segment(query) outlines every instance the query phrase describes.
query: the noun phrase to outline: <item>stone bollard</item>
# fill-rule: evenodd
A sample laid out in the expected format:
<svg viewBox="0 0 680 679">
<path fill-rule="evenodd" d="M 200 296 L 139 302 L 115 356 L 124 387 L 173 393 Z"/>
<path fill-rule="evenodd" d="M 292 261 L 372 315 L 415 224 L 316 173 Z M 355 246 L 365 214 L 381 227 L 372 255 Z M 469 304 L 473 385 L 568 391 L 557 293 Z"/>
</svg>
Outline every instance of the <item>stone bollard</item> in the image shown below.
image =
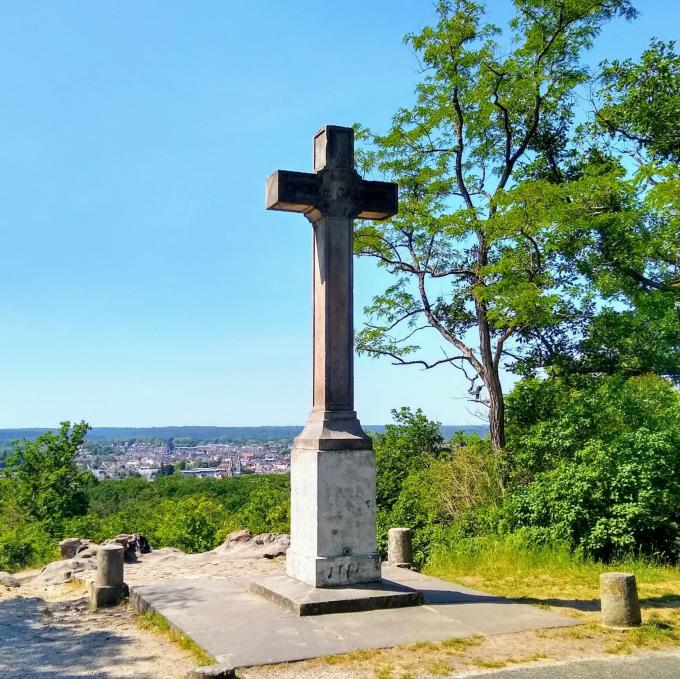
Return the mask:
<svg viewBox="0 0 680 679">
<path fill-rule="evenodd" d="M 118 544 L 106 544 L 99 547 L 97 555 L 97 567 L 96 580 L 90 590 L 90 607 L 93 611 L 103 607 L 115 605 L 128 593 L 128 589 L 124 582 L 124 547 Z"/>
<path fill-rule="evenodd" d="M 641 615 L 635 575 L 630 573 L 623 573 L 613 572 L 611 573 L 601 573 L 600 578 L 600 587 L 602 623 L 605 627 L 618 628 L 638 627 L 641 623 Z"/>
<path fill-rule="evenodd" d="M 412 532 L 410 528 L 396 527 L 388 530 L 388 557 L 387 561 L 388 565 L 404 568 L 413 568 L 412 545 Z"/>
</svg>

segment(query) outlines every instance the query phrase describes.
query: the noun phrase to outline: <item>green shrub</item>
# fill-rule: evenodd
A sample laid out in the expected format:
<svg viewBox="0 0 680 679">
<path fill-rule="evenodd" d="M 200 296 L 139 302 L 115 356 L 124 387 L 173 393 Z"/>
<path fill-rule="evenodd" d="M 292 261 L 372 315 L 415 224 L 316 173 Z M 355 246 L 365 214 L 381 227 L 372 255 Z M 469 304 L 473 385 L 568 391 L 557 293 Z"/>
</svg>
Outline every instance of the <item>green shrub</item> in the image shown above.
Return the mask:
<svg viewBox="0 0 680 679">
<path fill-rule="evenodd" d="M 530 380 L 520 383 L 508 400 L 508 453 L 514 467 L 513 483 L 505 501 L 505 526 L 512 531 L 524 526 L 542 527 L 552 539 L 566 541 L 571 547 L 598 558 L 605 559 L 631 552 L 653 555 L 661 554 L 674 560 L 680 557 L 680 396 L 664 379 L 651 375 L 627 379 L 618 377 L 582 378 L 570 380 Z"/>
<path fill-rule="evenodd" d="M 11 572 L 33 566 L 40 565 L 59 557 L 57 541 L 51 537 L 43 525 L 36 523 L 32 523 L 0 533 L 0 570 L 6 570 Z"/>
</svg>

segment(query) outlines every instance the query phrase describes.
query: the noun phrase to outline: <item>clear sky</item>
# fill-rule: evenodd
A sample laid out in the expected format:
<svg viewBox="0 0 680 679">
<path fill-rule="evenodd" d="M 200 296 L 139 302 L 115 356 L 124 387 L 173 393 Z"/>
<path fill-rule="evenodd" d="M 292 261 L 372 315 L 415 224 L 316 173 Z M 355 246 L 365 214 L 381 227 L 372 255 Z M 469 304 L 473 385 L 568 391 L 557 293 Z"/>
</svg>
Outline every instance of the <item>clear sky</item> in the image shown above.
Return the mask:
<svg viewBox="0 0 680 679">
<path fill-rule="evenodd" d="M 360 121 L 381 131 L 396 108 L 410 102 L 416 78 L 416 59 L 402 43 L 403 33 L 417 30 L 433 16 L 430 0 L 274 1 L 77 0 L 0 2 L 0 427 L 53 426 L 63 419 L 85 419 L 95 426 L 302 424 L 310 407 L 310 225 L 300 216 L 264 211 L 263 187 L 266 176 L 276 168 L 311 171 L 311 136 L 324 123 L 347 125 Z M 364 423 L 385 423 L 391 408 L 409 404 L 448 424 L 477 423 L 461 399 L 465 387 L 454 370 L 445 368 L 428 372 L 360 358 L 356 363 L 357 410 Z M 674 39 L 680 24 L 680 4 L 673 0 L 645 0 L 637 3 L 644 16 L 631 25 L 619 21 L 607 28 L 589 59 L 637 57 L 652 36 Z M 357 323 L 361 309 L 381 287 L 372 261 L 359 261 L 356 270 Z M 509 1 L 490 0 L 491 17 L 500 24 L 507 20 Z"/>
</svg>

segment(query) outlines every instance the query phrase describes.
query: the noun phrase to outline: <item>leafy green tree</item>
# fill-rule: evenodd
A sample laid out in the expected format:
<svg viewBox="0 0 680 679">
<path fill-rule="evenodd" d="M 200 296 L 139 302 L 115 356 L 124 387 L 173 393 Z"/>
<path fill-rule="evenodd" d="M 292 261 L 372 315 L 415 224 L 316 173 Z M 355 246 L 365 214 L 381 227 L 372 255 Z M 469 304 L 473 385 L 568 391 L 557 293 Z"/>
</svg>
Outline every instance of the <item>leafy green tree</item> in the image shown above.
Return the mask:
<svg viewBox="0 0 680 679">
<path fill-rule="evenodd" d="M 90 427 L 85 421 L 71 426 L 69 422 L 63 422 L 57 433 L 46 432 L 33 441 L 24 440 L 16 443 L 7 461 L 7 467 L 4 472 L 12 485 L 14 501 L 31 520 L 42 522 L 49 531 L 56 531 L 65 518 L 86 514 L 88 507 L 86 490 L 91 478 L 90 474 L 77 468 L 76 458 Z"/>
<path fill-rule="evenodd" d="M 266 482 L 257 485 L 252 491 L 246 504 L 236 512 L 238 528 L 249 528 L 253 534 L 268 532 L 289 532 L 290 528 L 290 495 L 288 489 L 274 482 Z"/>
<path fill-rule="evenodd" d="M 198 496 L 184 498 L 177 500 L 165 500 L 157 507 L 155 531 L 147 533 L 153 544 L 160 546 L 172 546 L 191 553 L 207 551 L 217 546 L 223 534 L 229 518 L 223 507 L 214 499 Z"/>
<path fill-rule="evenodd" d="M 376 485 L 377 506 L 384 510 L 389 510 L 397 500 L 403 484 L 410 473 L 424 468 L 429 457 L 438 455 L 444 445 L 439 423 L 428 419 L 419 408 L 414 414 L 409 408 L 403 408 L 391 411 L 395 423 L 386 425 L 385 432 L 372 436 L 376 457 L 377 480 Z"/>
<path fill-rule="evenodd" d="M 364 170 L 386 175 L 400 184 L 400 213 L 386 223 L 359 223 L 356 230 L 356 252 L 374 258 L 396 279 L 367 309 L 369 324 L 358 334 L 357 349 L 374 356 L 386 355 L 401 365 L 415 364 L 429 369 L 446 363 L 461 368 L 470 380 L 470 398 L 488 407 L 492 449 L 498 454 L 504 446 L 504 400 L 499 373 L 503 359 L 512 365 L 556 328 L 575 321 L 582 313 L 578 285 L 582 283 L 565 264 L 564 254 L 552 240 L 564 217 L 565 197 L 561 188 L 553 188 L 555 175 L 569 181 L 567 140 L 575 109 L 574 89 L 588 79 L 580 60 L 606 22 L 619 15 L 630 19 L 636 14 L 628 0 L 515 0 L 509 39 L 499 42 L 500 29 L 483 21 L 483 5 L 471 0 L 440 0 L 436 5 L 437 23 L 405 38 L 419 57 L 423 75 L 413 107 L 398 110 L 386 135 L 359 132 L 371 145 L 362 157 Z M 444 343 L 443 354 L 430 359 L 421 353 L 420 333 L 430 333 Z"/>
<path fill-rule="evenodd" d="M 611 373 L 617 370 L 630 374 L 653 372 L 678 380 L 680 376 L 680 133 L 677 121 L 680 114 L 680 56 L 675 51 L 675 44 L 654 40 L 638 61 L 602 63 L 599 89 L 596 95 L 596 123 L 591 129 L 594 134 L 600 133 L 600 151 L 613 157 L 620 156 L 633 161 L 634 169 L 628 180 L 634 189 L 635 207 L 633 223 L 629 225 L 613 218 L 595 231 L 579 254 L 580 261 L 589 260 L 594 265 L 585 267 L 606 297 L 614 302 L 595 318 L 583 353 L 586 359 L 597 358 L 596 365 L 605 364 L 603 372 Z"/>
</svg>

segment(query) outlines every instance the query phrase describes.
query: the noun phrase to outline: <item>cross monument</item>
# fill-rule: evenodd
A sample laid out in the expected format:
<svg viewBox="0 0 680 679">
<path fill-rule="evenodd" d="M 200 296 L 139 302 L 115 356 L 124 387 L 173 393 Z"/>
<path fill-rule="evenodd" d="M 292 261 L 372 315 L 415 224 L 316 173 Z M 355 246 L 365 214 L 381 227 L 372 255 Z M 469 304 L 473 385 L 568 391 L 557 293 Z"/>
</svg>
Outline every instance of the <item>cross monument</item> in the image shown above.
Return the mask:
<svg viewBox="0 0 680 679">
<path fill-rule="evenodd" d="M 313 146 L 313 173 L 278 170 L 268 178 L 266 186 L 266 209 L 303 213 L 313 226 L 313 404 L 307 423 L 295 441 L 291 455 L 291 542 L 286 561 L 287 575 L 316 587 L 354 584 L 380 581 L 380 559 L 375 540 L 375 457 L 370 439 L 363 430 L 354 410 L 353 348 L 353 222 L 354 218 L 383 220 L 397 213 L 397 184 L 363 180 L 354 169 L 354 134 L 352 128 L 327 125 L 315 135 Z"/>
</svg>

